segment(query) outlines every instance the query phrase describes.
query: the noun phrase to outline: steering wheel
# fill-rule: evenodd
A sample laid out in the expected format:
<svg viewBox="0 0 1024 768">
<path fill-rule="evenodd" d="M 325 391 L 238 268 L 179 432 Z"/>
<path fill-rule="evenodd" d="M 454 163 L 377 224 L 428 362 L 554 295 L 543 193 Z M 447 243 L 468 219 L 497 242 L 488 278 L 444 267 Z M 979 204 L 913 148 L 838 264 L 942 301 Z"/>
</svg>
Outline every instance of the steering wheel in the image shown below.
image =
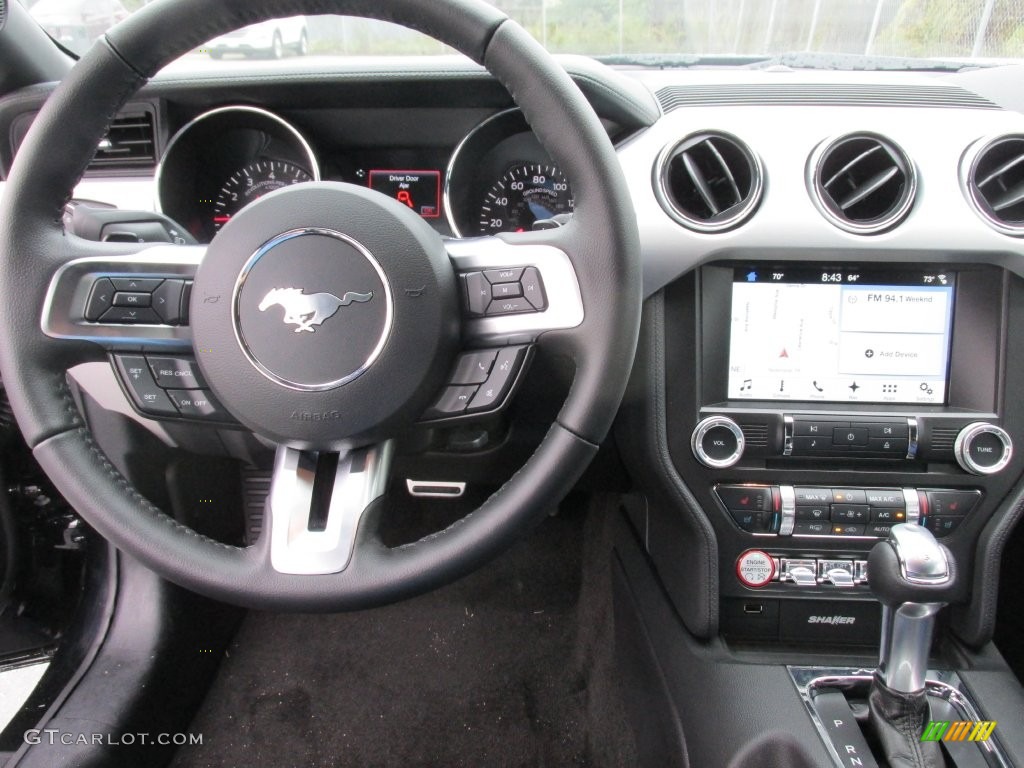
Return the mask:
<svg viewBox="0 0 1024 768">
<path fill-rule="evenodd" d="M 135 13 L 97 42 L 52 94 L 24 140 L 7 182 L 0 219 L 0 367 L 23 436 L 56 487 L 99 533 L 170 581 L 225 602 L 274 610 L 346 610 L 386 603 L 448 583 L 498 554 L 569 491 L 598 449 L 623 395 L 637 342 L 641 299 L 638 230 L 618 160 L 600 121 L 568 75 L 522 28 L 489 5 L 473 0 L 158 0 Z M 217 35 L 267 18 L 334 12 L 395 22 L 431 35 L 484 65 L 512 94 L 538 138 L 573 184 L 576 211 L 567 225 L 543 232 L 445 241 L 409 208 L 377 192 L 345 183 L 319 182 L 286 187 L 257 200 L 227 223 L 208 246 L 137 246 L 86 241 L 63 231 L 62 211 L 117 110 L 162 66 Z M 219 543 L 177 522 L 141 496 L 96 445 L 72 398 L 66 371 L 77 364 L 160 350 L 191 350 L 216 399 L 244 426 L 278 446 L 263 534 L 248 548 Z M 377 525 L 395 437 L 422 418 L 443 391 L 460 349 L 496 348 L 499 362 L 517 366 L 533 344 L 572 358 L 576 368 L 568 396 L 536 451 L 509 481 L 473 512 L 446 529 L 410 544 L 388 549 L 381 541 Z M 194 279 L 189 326 L 123 325 L 84 319 L 90 286 L 103 275 Z M 468 274 L 532 268 L 547 298 L 542 311 L 466 318 L 457 284 Z"/>
</svg>

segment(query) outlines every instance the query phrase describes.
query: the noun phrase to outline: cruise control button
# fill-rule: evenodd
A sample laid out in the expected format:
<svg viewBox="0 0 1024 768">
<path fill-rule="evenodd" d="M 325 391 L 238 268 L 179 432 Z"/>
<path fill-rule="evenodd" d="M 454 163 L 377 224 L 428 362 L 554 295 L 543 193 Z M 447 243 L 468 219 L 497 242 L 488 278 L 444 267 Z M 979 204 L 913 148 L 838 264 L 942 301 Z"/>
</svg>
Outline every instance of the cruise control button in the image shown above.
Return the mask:
<svg viewBox="0 0 1024 768">
<path fill-rule="evenodd" d="M 184 287 L 184 281 L 179 279 L 167 279 L 152 294 L 151 306 L 161 317 L 165 323 L 173 325 L 180 323 L 182 319 L 181 306 Z"/>
<path fill-rule="evenodd" d="M 980 492 L 976 491 L 925 491 L 927 503 L 927 514 L 943 516 L 963 516 L 971 512 L 980 499 Z"/>
<path fill-rule="evenodd" d="M 117 291 L 114 296 L 113 305 L 121 307 L 149 307 L 152 295 L 149 293 Z"/>
<path fill-rule="evenodd" d="M 426 415 L 432 418 L 454 416 L 463 413 L 479 387 L 473 386 L 449 386 Z"/>
<path fill-rule="evenodd" d="M 521 280 L 522 294 L 536 310 L 543 310 L 547 308 L 546 297 L 539 272 L 536 267 L 529 267 L 524 269 Z"/>
<path fill-rule="evenodd" d="M 160 317 L 150 308 L 118 307 L 113 307 L 104 313 L 100 320 L 103 323 L 132 324 L 148 324 L 159 325 L 164 323 Z"/>
<path fill-rule="evenodd" d="M 168 389 L 199 389 L 206 386 L 197 364 L 194 360 L 182 358 L 147 356 L 148 362 L 158 386 Z"/>
<path fill-rule="evenodd" d="M 158 387 L 153 378 L 145 357 L 138 355 L 120 355 L 115 357 L 116 366 L 122 380 L 127 386 L 128 393 L 138 409 L 143 412 L 155 415 L 177 416 L 178 412 L 164 391 Z"/>
<path fill-rule="evenodd" d="M 492 349 L 465 353 L 459 356 L 450 383 L 459 385 L 482 384 L 487 380 L 497 355 L 497 349 Z"/>
<path fill-rule="evenodd" d="M 163 282 L 163 278 L 112 277 L 110 279 L 117 291 L 142 292 L 151 293 Z"/>
<path fill-rule="evenodd" d="M 905 499 L 901 490 L 897 489 L 867 489 L 865 492 L 867 503 L 874 507 L 905 507 Z"/>
<path fill-rule="evenodd" d="M 499 300 L 497 299 L 493 300 L 487 309 L 486 313 L 488 316 L 509 314 L 535 311 L 532 305 L 524 298 L 519 298 L 503 299 Z"/>
<path fill-rule="evenodd" d="M 942 537 L 954 531 L 963 522 L 964 518 L 960 516 L 942 516 L 930 515 L 925 522 L 925 527 L 934 533 L 936 537 Z"/>
<path fill-rule="evenodd" d="M 487 410 L 498 406 L 507 393 L 513 382 L 520 358 L 524 347 L 507 347 L 499 350 L 490 374 L 485 382 L 479 388 L 469 405 L 469 411 Z"/>
<path fill-rule="evenodd" d="M 113 304 L 113 299 L 115 292 L 114 286 L 108 278 L 99 278 L 94 283 L 88 299 L 84 315 L 86 320 L 92 322 L 98 320 Z"/>
<path fill-rule="evenodd" d="M 463 275 L 467 312 L 472 316 L 480 316 L 484 315 L 491 300 L 491 286 L 481 272 L 471 272 Z"/>
<path fill-rule="evenodd" d="M 840 446 L 865 446 L 868 442 L 868 429 L 859 427 L 849 427 L 847 428 L 838 428 L 833 430 L 833 444 Z"/>
<path fill-rule="evenodd" d="M 182 416 L 188 418 L 211 420 L 230 420 L 230 417 L 220 404 L 206 390 L 169 390 L 168 394 Z"/>
<path fill-rule="evenodd" d="M 794 490 L 795 502 L 797 505 L 808 504 L 830 504 L 833 500 L 832 490 L 828 488 L 796 487 Z"/>
<path fill-rule="evenodd" d="M 519 282 L 523 273 L 523 268 L 517 267 L 515 268 L 506 268 L 484 271 L 483 276 L 491 283 Z"/>
<path fill-rule="evenodd" d="M 737 485 L 721 485 L 715 490 L 723 504 L 728 510 L 737 512 L 760 511 L 766 512 L 771 510 L 772 502 L 771 487 L 753 487 Z M 732 449 L 735 450 L 735 443 Z"/>
</svg>

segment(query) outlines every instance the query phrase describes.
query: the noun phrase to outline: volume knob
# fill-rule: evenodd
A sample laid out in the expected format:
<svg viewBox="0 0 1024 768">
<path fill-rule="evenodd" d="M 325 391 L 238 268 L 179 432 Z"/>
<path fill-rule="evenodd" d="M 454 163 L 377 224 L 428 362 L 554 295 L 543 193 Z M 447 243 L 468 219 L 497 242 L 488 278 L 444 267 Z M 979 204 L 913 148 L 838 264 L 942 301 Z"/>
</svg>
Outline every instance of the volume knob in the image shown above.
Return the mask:
<svg viewBox="0 0 1024 768">
<path fill-rule="evenodd" d="M 1012 441 L 1008 433 L 999 427 L 985 422 L 975 422 L 964 427 L 958 435 L 954 444 L 954 452 L 958 463 L 965 470 L 973 474 L 984 475 L 997 473 L 1009 463 L 1012 457 Z"/>
<path fill-rule="evenodd" d="M 737 463 L 742 456 L 745 445 L 743 433 L 739 426 L 732 420 L 723 416 L 711 416 L 700 421 L 694 430 L 691 440 L 692 451 L 697 459 L 707 467 L 719 469 L 730 467 Z"/>
</svg>

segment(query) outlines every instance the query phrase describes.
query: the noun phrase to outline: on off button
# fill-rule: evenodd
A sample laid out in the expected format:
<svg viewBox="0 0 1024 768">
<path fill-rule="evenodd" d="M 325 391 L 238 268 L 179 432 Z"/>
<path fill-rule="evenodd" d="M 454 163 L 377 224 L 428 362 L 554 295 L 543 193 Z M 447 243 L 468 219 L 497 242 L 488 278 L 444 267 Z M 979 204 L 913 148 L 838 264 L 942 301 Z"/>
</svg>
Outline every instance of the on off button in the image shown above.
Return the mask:
<svg viewBox="0 0 1024 768">
<path fill-rule="evenodd" d="M 755 588 L 763 587 L 772 581 L 776 574 L 776 567 L 775 562 L 766 552 L 759 550 L 747 550 L 737 559 L 736 568 L 737 577 L 744 586 Z"/>
</svg>

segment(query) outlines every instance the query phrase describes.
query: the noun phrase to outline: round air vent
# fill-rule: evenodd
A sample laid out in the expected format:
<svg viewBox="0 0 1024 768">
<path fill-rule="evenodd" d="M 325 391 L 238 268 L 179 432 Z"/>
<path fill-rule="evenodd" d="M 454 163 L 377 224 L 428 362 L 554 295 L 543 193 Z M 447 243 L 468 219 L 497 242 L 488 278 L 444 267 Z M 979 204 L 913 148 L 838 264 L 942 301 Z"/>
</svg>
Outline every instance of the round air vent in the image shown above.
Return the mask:
<svg viewBox="0 0 1024 768">
<path fill-rule="evenodd" d="M 752 214 L 760 201 L 763 188 L 763 171 L 759 159 L 744 143 L 731 135 L 720 132 L 700 132 L 662 150 L 655 171 L 655 191 L 664 209 L 678 222 L 691 229 L 701 232 L 720 232 L 738 226 Z"/>
<path fill-rule="evenodd" d="M 1004 233 L 1024 237 L 1024 136 L 1007 136 L 985 142 L 968 167 L 965 184 L 969 198 L 983 218 L 995 228 Z"/>
<path fill-rule="evenodd" d="M 808 181 L 815 203 L 826 217 L 839 228 L 855 234 L 874 234 L 888 230 L 902 221 L 912 207 L 916 189 L 916 175 L 913 165 L 905 153 L 893 142 L 874 134 L 853 134 L 825 143 L 813 154 L 808 165 Z"/>
</svg>

